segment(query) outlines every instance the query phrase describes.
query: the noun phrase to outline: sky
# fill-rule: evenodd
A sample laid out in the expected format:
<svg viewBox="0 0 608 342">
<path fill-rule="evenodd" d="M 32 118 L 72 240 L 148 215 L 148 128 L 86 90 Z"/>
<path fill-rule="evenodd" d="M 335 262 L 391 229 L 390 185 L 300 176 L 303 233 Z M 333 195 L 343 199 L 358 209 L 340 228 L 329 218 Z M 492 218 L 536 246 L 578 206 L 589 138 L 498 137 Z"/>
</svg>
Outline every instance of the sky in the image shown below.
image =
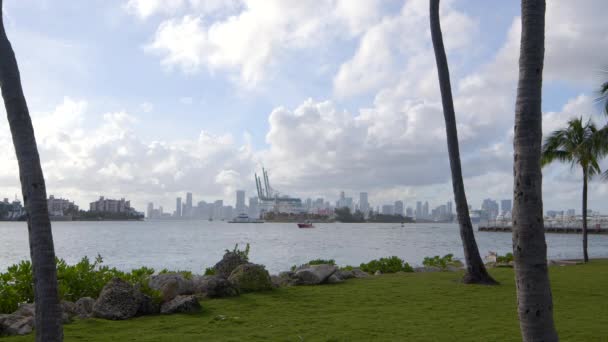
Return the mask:
<svg viewBox="0 0 608 342">
<path fill-rule="evenodd" d="M 74 200 L 83 208 L 100 196 L 131 199 L 133 207 L 143 212 L 148 201 L 172 209 L 176 198 L 192 191 L 195 201 L 220 199 L 234 204 L 236 189 L 245 189 L 248 196 L 255 196 L 254 173 L 267 168 L 272 186 L 286 195 L 336 200 L 341 190 L 353 197 L 366 190 L 373 206 L 400 200 L 415 208 L 415 201 L 428 201 L 432 207 L 453 199 L 445 134 L 426 0 L 156 0 L 4 0 L 4 21 L 17 57 L 41 157 L 49 194 Z M 441 2 L 441 22 L 452 81 L 465 185 L 470 205 L 478 208 L 484 198 L 505 199 L 512 198 L 512 140 L 521 25 L 519 1 L 445 0 Z M 545 60 L 543 92 L 543 130 L 546 134 L 565 125 L 568 120 L 581 115 L 603 126 L 608 121 L 596 99 L 600 84 L 608 80 L 608 22 L 604 19 L 608 4 L 603 0 L 547 0 Z M 550 165 L 543 170 L 544 209 L 580 209 L 582 172 L 567 165 Z M 0 197 L 21 198 L 17 165 L 7 121 L 0 121 Z M 590 185 L 588 208 L 608 213 L 608 183 L 596 178 Z"/>
</svg>

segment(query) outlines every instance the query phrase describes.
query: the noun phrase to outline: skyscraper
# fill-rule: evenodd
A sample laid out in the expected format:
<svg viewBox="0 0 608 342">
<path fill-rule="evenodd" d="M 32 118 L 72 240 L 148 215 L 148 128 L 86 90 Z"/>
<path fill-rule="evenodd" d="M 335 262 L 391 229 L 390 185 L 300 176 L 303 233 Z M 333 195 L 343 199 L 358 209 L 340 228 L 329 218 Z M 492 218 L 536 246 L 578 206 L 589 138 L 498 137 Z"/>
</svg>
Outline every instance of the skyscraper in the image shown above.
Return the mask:
<svg viewBox="0 0 608 342">
<path fill-rule="evenodd" d="M 150 219 L 152 218 L 152 214 L 154 207 L 152 202 L 151 202 L 149 204 L 148 202 L 147 210 L 147 214 L 146 216 L 149 220 Z"/>
<path fill-rule="evenodd" d="M 399 215 L 404 216 L 404 206 L 403 202 L 399 200 L 399 201 L 394 202 L 394 215 Z"/>
<path fill-rule="evenodd" d="M 176 200 L 176 205 L 175 216 L 177 217 L 181 217 L 182 215 L 182 199 L 181 197 L 177 197 Z"/>
<path fill-rule="evenodd" d="M 367 212 L 368 214 L 370 208 L 368 200 L 368 193 L 366 192 L 362 192 L 360 193 L 359 206 L 359 210 L 363 213 L 367 215 Z"/>
<path fill-rule="evenodd" d="M 236 206 L 235 204 L 236 212 L 237 214 L 241 214 L 246 212 L 245 201 L 245 191 L 243 190 L 237 190 L 236 193 Z"/>
<path fill-rule="evenodd" d="M 421 201 L 417 201 L 416 206 L 416 214 L 415 212 L 416 218 L 421 218 L 423 217 L 422 212 L 422 203 Z"/>
<path fill-rule="evenodd" d="M 501 200 L 501 212 L 504 214 L 512 211 L 512 200 L 510 199 L 503 199 L 505 200 Z"/>
<path fill-rule="evenodd" d="M 191 192 L 187 192 L 186 197 L 185 212 L 182 212 L 182 216 L 184 216 L 191 217 L 192 215 L 193 202 L 192 199 L 192 194 Z"/>
<path fill-rule="evenodd" d="M 429 216 L 429 206 L 428 201 L 425 201 L 425 202 L 422 209 L 423 218 L 428 218 Z"/>
<path fill-rule="evenodd" d="M 253 218 L 255 218 L 259 217 L 260 212 L 259 214 L 258 198 L 256 197 L 253 197 L 249 198 L 249 211 L 248 215 Z"/>
<path fill-rule="evenodd" d="M 452 207 L 452 203 L 453 202 L 449 201 L 447 203 L 447 213 L 448 215 L 452 215 L 453 214 Z"/>
</svg>

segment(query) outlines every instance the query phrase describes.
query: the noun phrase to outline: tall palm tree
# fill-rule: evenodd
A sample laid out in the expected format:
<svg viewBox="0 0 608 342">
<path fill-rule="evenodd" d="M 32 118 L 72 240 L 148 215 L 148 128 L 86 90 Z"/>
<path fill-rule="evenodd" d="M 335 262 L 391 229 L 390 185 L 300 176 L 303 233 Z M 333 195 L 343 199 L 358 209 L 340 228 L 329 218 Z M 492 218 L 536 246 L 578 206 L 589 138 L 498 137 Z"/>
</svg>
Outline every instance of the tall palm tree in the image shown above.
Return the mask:
<svg viewBox="0 0 608 342">
<path fill-rule="evenodd" d="M 456 210 L 460 229 L 460 233 L 463 245 L 467 271 L 463 280 L 467 283 L 485 284 L 492 285 L 497 283 L 488 273 L 480 256 L 474 235 L 463 182 L 459 152 L 459 147 L 455 115 L 452 96 L 447 58 L 444 47 L 439 16 L 439 0 L 430 0 L 430 23 L 432 39 L 436 60 L 444 115 L 446 126 L 447 140 Z"/>
<path fill-rule="evenodd" d="M 544 61 L 545 21 L 545 11 L 546 5 L 544 0 L 522 0 L 521 7 L 522 12 L 521 16 L 522 26 L 519 65 L 519 78 L 515 111 L 514 142 L 514 199 L 512 215 L 513 229 L 513 249 L 520 328 L 523 341 L 559 341 L 553 320 L 553 307 L 551 290 L 548 272 L 545 235 L 543 217 L 541 160 L 542 124 L 542 74 Z"/>
<path fill-rule="evenodd" d="M 19 172 L 25 209 L 27 213 L 27 219 L 30 247 L 30 251 L 34 275 L 36 341 L 61 341 L 63 337 L 61 321 L 61 313 L 58 296 L 55 257 L 51 228 L 47 206 L 47 198 L 44 179 L 31 120 L 21 84 L 19 71 L 14 52 L 6 34 L 3 21 L 2 0 L 0 0 L 0 84 L 19 167 Z"/>
<path fill-rule="evenodd" d="M 583 174 L 582 208 L 583 224 L 583 249 L 584 261 L 588 263 L 587 240 L 587 192 L 588 182 L 592 177 L 601 173 L 598 161 L 604 154 L 601 142 L 598 138 L 598 130 L 593 122 L 590 120 L 583 124 L 582 118 L 578 118 L 570 120 L 565 128 L 554 131 L 545 141 L 542 150 L 542 158 L 541 163 L 544 166 L 554 161 L 567 162 L 573 166 L 577 165 L 581 167 Z"/>
<path fill-rule="evenodd" d="M 604 83 L 603 83 L 600 88 L 600 102 L 601 100 L 604 104 L 604 108 L 605 112 L 608 116 L 608 81 Z"/>
</svg>

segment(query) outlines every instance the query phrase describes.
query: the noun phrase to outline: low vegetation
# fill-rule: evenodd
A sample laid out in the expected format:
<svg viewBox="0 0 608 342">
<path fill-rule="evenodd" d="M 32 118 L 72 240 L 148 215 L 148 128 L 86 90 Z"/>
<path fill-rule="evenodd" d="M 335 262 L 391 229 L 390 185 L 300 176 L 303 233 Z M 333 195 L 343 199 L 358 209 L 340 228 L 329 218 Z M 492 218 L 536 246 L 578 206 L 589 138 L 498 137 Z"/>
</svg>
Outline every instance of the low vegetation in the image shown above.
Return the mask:
<svg viewBox="0 0 608 342">
<path fill-rule="evenodd" d="M 425 257 L 422 264 L 426 267 L 434 267 L 438 268 L 442 270 L 447 270 L 449 266 L 456 267 L 462 267 L 462 262 L 453 258 L 453 254 L 447 254 L 442 257 L 438 256 L 430 257 Z"/>
<path fill-rule="evenodd" d="M 382 273 L 410 272 L 414 272 L 414 270 L 408 263 L 396 256 L 392 256 L 387 258 L 382 258 L 373 260 L 367 263 L 363 263 L 359 266 L 361 270 L 369 273 L 374 273 L 378 271 Z"/>
<path fill-rule="evenodd" d="M 81 320 L 65 326 L 65 341 L 506 341 L 521 341 L 516 310 L 516 296 L 513 270 L 509 268 L 492 268 L 489 272 L 501 285 L 491 287 L 461 284 L 461 272 L 403 273 L 363 279 L 351 279 L 341 284 L 325 286 L 302 286 L 282 288 L 273 291 L 248 294 L 238 297 L 202 300 L 203 311 L 198 314 L 145 316 L 125 321 Z M 590 264 L 550 268 L 555 311 L 555 321 L 561 339 L 565 341 L 601 341 L 608 333 L 608 326 L 601 317 L 608 317 L 608 306 L 597 304 L 608 302 L 605 286 L 608 282 L 608 261 L 594 261 Z M 7 342 L 34 341 L 34 335 L 5 338 Z"/>
</svg>

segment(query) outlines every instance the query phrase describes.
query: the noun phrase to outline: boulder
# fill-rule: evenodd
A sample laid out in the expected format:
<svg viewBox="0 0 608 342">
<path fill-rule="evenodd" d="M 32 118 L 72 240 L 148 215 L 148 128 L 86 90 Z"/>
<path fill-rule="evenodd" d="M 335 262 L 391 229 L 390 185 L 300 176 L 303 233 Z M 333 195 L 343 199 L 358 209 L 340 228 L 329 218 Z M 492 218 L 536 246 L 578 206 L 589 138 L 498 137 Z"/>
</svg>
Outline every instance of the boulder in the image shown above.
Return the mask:
<svg viewBox="0 0 608 342">
<path fill-rule="evenodd" d="M 377 271 L 373 274 L 376 276 L 382 275 L 382 272 L 379 270 L 375 270 Z"/>
<path fill-rule="evenodd" d="M 93 307 L 93 314 L 95 317 L 113 320 L 124 320 L 135 316 L 139 309 L 141 302 L 142 295 L 135 287 L 123 280 L 118 278 L 114 278 L 104 286 L 100 294 Z"/>
<path fill-rule="evenodd" d="M 150 296 L 143 294 L 142 293 L 140 300 L 140 305 L 137 311 L 136 315 L 151 315 L 158 314 L 160 311 L 160 304 Z"/>
<path fill-rule="evenodd" d="M 343 280 L 336 275 L 337 274 L 332 274 L 326 281 L 326 283 L 331 284 L 335 284 L 344 282 L 344 280 Z"/>
<path fill-rule="evenodd" d="M 239 296 L 239 289 L 232 283 L 226 279 L 218 276 L 202 276 L 194 279 L 194 293 L 203 295 L 209 298 L 219 298 L 224 297 Z"/>
<path fill-rule="evenodd" d="M 249 263 L 240 265 L 232 272 L 228 279 L 231 282 L 241 291 L 245 292 L 264 291 L 274 289 L 268 272 L 263 265 L 253 264 Z"/>
<path fill-rule="evenodd" d="M 234 252 L 227 251 L 224 255 L 222 259 L 213 267 L 215 271 L 215 275 L 225 278 L 228 278 L 237 267 L 244 264 L 248 263 L 247 259 Z"/>
<path fill-rule="evenodd" d="M 12 313 L 12 315 L 18 316 L 31 317 L 35 316 L 35 304 L 33 303 L 22 303 L 15 312 Z"/>
<path fill-rule="evenodd" d="M 0 319 L 0 333 L 4 335 L 25 335 L 31 333 L 33 329 L 35 324 L 33 315 L 31 316 L 22 316 L 14 313 L 9 315 L 3 315 L 3 318 Z"/>
<path fill-rule="evenodd" d="M 182 273 L 164 273 L 152 276 L 148 282 L 149 287 L 162 293 L 163 301 L 169 301 L 179 295 L 194 294 L 192 279 L 187 279 Z"/>
<path fill-rule="evenodd" d="M 93 307 L 95 303 L 94 299 L 90 297 L 82 297 L 75 302 L 75 309 L 76 315 L 80 318 L 89 318 L 92 316 L 93 312 Z"/>
<path fill-rule="evenodd" d="M 352 270 L 352 274 L 353 274 L 355 278 L 366 278 L 370 276 L 367 272 L 360 270 L 362 269 L 356 268 Z"/>
<path fill-rule="evenodd" d="M 162 314 L 183 313 L 192 313 L 197 312 L 201 310 L 201 306 L 196 296 L 192 295 L 186 296 L 179 296 L 168 302 L 162 304 L 160 311 Z"/>
<path fill-rule="evenodd" d="M 339 279 L 344 280 L 355 278 L 355 276 L 352 270 L 344 270 L 338 269 L 335 274 Z"/>
<path fill-rule="evenodd" d="M 441 268 L 433 266 L 426 266 L 422 267 L 418 267 L 414 268 L 414 271 L 417 272 L 424 272 L 422 273 L 429 272 L 441 272 L 442 270 Z"/>
<path fill-rule="evenodd" d="M 295 272 L 295 276 L 298 285 L 316 285 L 321 284 L 326 282 L 328 278 L 332 275 L 337 271 L 337 267 L 333 265 L 325 264 L 318 265 L 313 265 Z"/>
</svg>

